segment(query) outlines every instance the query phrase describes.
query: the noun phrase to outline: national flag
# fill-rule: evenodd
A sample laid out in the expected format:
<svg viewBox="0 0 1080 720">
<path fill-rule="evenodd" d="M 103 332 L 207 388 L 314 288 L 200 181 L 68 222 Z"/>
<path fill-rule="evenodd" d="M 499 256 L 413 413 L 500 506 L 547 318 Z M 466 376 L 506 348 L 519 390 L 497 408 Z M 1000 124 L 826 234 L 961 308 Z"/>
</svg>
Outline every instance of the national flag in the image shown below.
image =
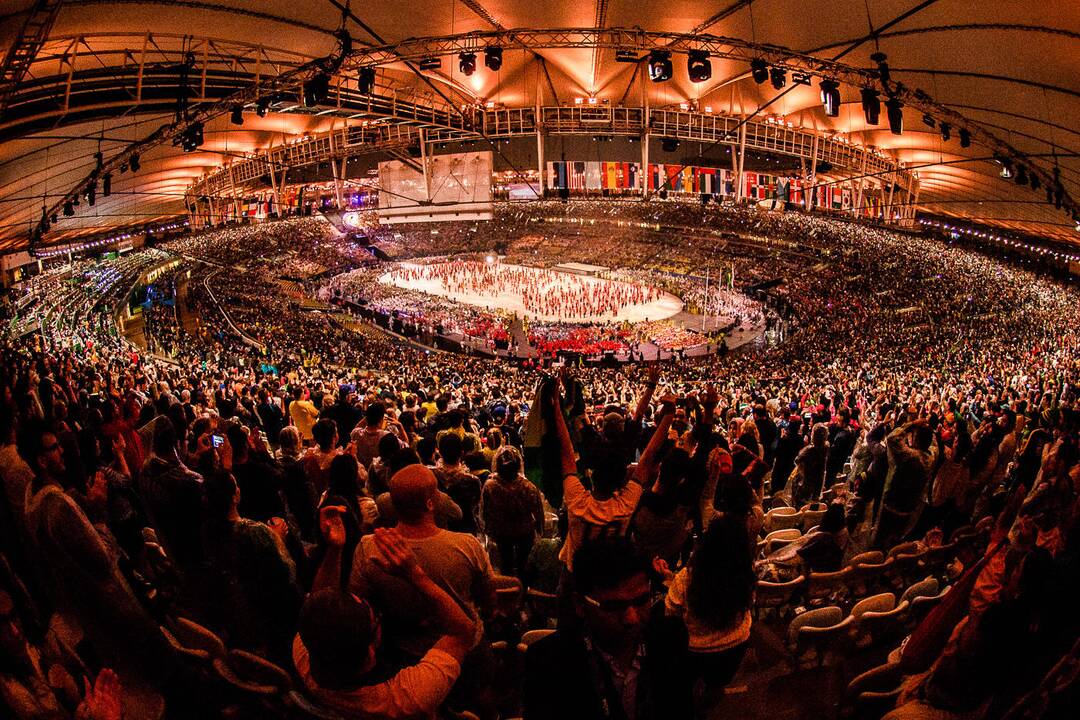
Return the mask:
<svg viewBox="0 0 1080 720">
<path fill-rule="evenodd" d="M 585 188 L 591 190 L 598 190 L 602 189 L 602 174 L 601 163 L 598 161 L 587 161 L 585 164 Z"/>
<path fill-rule="evenodd" d="M 586 166 L 584 162 L 573 162 L 569 176 L 569 190 L 584 190 L 586 187 Z"/>
</svg>

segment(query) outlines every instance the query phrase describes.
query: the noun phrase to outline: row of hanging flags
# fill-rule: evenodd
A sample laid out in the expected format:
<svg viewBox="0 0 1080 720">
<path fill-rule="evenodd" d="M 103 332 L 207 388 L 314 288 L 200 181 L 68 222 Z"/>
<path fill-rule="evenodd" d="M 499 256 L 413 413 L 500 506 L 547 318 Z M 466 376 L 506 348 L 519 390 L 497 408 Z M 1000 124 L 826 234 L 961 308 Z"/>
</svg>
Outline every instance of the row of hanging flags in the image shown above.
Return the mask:
<svg viewBox="0 0 1080 720">
<path fill-rule="evenodd" d="M 641 190 L 641 167 L 640 163 L 588 161 L 549 161 L 547 165 L 549 185 L 552 189 L 573 191 Z M 664 189 L 672 193 L 735 197 L 735 173 L 729 169 L 666 164 L 649 164 L 649 171 L 645 178 L 649 191 Z M 805 202 L 804 179 L 753 172 L 743 172 L 743 198 L 760 201 L 771 200 L 801 204 Z M 812 187 L 814 207 L 841 210 L 851 210 L 855 199 L 851 187 L 832 184 L 824 184 Z M 880 201 L 869 192 L 864 192 L 862 214 L 873 215 Z"/>
<path fill-rule="evenodd" d="M 264 219 L 276 212 L 287 212 L 291 209 L 298 207 L 303 200 L 301 193 L 296 189 L 286 190 L 281 199 L 280 207 L 274 201 L 273 193 L 269 192 L 255 196 L 239 197 L 235 202 L 230 198 L 223 198 L 215 200 L 215 210 L 223 220 L 237 220 L 241 218 Z M 208 207 L 206 202 L 202 201 L 198 204 L 200 212 L 207 213 Z"/>
</svg>

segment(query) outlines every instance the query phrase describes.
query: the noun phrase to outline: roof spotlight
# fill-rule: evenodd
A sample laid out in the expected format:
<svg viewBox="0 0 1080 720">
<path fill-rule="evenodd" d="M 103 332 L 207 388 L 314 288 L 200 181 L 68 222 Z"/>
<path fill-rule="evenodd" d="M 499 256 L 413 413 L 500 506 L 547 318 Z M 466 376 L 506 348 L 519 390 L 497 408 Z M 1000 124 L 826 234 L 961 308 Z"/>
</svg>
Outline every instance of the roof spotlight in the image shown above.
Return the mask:
<svg viewBox="0 0 1080 720">
<path fill-rule="evenodd" d="M 691 50 L 688 54 L 687 67 L 690 80 L 695 83 L 705 82 L 711 78 L 712 74 L 712 70 L 708 52 L 704 50 Z"/>
<path fill-rule="evenodd" d="M 944 142 L 948 142 L 951 138 L 951 125 L 947 123 L 942 122 L 939 126 L 941 137 Z"/>
<path fill-rule="evenodd" d="M 970 132 L 965 128 L 961 128 L 958 132 L 959 139 L 959 143 L 961 148 L 966 148 L 970 147 L 971 143 L 971 139 Z"/>
<path fill-rule="evenodd" d="M 658 50 L 652 50 L 648 57 L 648 69 L 650 79 L 654 82 L 664 82 L 670 80 L 673 75 L 673 70 L 670 51 Z"/>
<path fill-rule="evenodd" d="M 459 54 L 459 71 L 466 76 L 470 76 L 476 71 L 476 54 L 472 52 L 463 52 Z"/>
<path fill-rule="evenodd" d="M 271 98 L 263 96 L 256 101 L 256 115 L 261 118 L 265 117 L 267 115 L 269 106 L 271 102 Z"/>
<path fill-rule="evenodd" d="M 770 77 L 771 83 L 774 89 L 779 90 L 783 89 L 786 85 L 787 81 L 787 75 L 785 67 L 773 66 L 770 70 Z"/>
<path fill-rule="evenodd" d="M 922 117 L 922 122 L 928 127 L 932 129 L 936 127 L 936 120 L 930 115 L 928 113 L 924 113 Z"/>
<path fill-rule="evenodd" d="M 757 84 L 764 84 L 769 78 L 769 73 L 768 66 L 765 60 L 761 58 L 754 58 L 750 64 L 752 77 Z"/>
<path fill-rule="evenodd" d="M 824 79 L 819 82 L 820 96 L 826 115 L 830 117 L 836 117 L 839 115 L 841 100 L 838 81 L 829 79 Z"/>
<path fill-rule="evenodd" d="M 871 88 L 865 88 L 861 90 L 862 107 L 864 114 L 865 120 L 868 125 L 878 125 L 880 118 L 880 96 L 878 92 Z"/>
<path fill-rule="evenodd" d="M 362 94 L 366 95 L 370 94 L 375 84 L 376 74 L 375 66 L 365 66 L 358 69 L 357 79 L 358 91 Z"/>
<path fill-rule="evenodd" d="M 243 105 L 236 105 L 232 107 L 231 112 L 230 122 L 235 125 L 242 126 L 244 122 L 243 113 Z"/>
<path fill-rule="evenodd" d="M 140 160 L 140 155 L 137 153 L 133 153 L 130 158 L 130 167 L 132 172 L 137 172 L 141 169 Z"/>
<path fill-rule="evenodd" d="M 890 97 L 885 103 L 890 130 L 893 135 L 900 135 L 903 133 L 903 104 L 897 97 Z"/>
<path fill-rule="evenodd" d="M 877 63 L 878 67 L 878 75 L 880 80 L 883 85 L 887 83 L 891 80 L 891 75 L 887 60 L 887 55 L 881 51 L 873 53 L 870 57 L 871 61 Z"/>
<path fill-rule="evenodd" d="M 496 46 L 492 46 L 485 49 L 484 54 L 484 58 L 485 66 L 493 72 L 497 72 L 501 69 L 503 61 L 503 51 L 501 47 Z"/>
</svg>

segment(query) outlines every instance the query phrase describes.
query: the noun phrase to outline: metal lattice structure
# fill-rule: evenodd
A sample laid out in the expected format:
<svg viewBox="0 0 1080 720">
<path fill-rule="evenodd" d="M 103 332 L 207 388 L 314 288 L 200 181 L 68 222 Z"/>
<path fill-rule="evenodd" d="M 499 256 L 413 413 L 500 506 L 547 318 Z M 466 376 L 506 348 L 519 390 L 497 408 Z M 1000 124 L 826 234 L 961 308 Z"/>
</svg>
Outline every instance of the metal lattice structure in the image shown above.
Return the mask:
<svg viewBox="0 0 1080 720">
<path fill-rule="evenodd" d="M 0 114 L 5 111 L 9 102 L 47 38 L 63 0 L 35 0 L 14 43 L 8 48 L 0 70 Z"/>
</svg>

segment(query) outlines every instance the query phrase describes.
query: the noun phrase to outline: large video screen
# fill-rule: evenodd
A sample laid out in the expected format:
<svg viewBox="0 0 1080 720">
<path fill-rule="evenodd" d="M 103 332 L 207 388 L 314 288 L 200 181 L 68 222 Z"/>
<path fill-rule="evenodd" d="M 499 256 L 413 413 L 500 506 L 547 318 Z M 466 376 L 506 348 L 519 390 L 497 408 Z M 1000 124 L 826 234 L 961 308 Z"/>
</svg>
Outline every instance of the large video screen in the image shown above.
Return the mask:
<svg viewBox="0 0 1080 720">
<path fill-rule="evenodd" d="M 379 221 L 384 224 L 411 222 L 431 222 L 457 220 L 490 220 L 492 216 L 492 152 L 486 151 L 432 156 L 427 159 L 427 179 L 418 158 L 413 164 L 397 161 L 379 163 Z"/>
</svg>

